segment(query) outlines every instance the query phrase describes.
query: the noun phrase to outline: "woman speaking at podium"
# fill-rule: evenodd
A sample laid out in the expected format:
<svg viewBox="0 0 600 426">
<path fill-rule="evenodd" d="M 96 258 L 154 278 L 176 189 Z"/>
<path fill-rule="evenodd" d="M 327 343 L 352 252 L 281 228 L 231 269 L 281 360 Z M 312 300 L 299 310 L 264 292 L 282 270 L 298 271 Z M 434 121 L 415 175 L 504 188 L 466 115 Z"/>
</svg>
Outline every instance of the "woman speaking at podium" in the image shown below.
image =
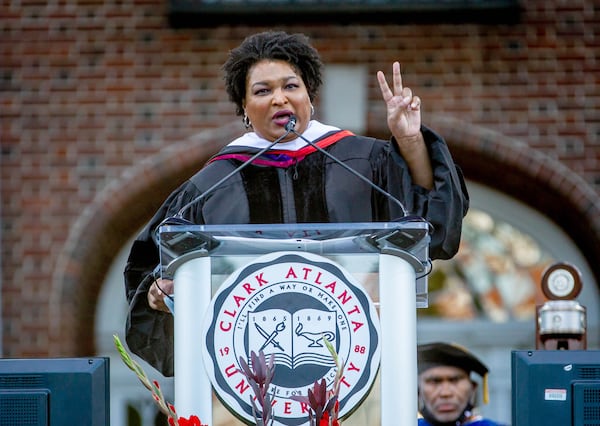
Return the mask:
<svg viewBox="0 0 600 426">
<path fill-rule="evenodd" d="M 164 302 L 164 295 L 172 293 L 173 283 L 157 277 L 154 272 L 159 261 L 159 252 L 152 235 L 165 218 L 179 217 L 196 224 L 367 222 L 391 221 L 414 215 L 426 219 L 433 227 L 429 252 L 431 258 L 449 259 L 457 252 L 460 240 L 462 220 L 468 209 L 469 200 L 462 173 L 454 163 L 445 141 L 421 123 L 421 99 L 403 84 L 399 62 L 392 63 L 391 86 L 381 70 L 376 75 L 387 110 L 387 123 L 392 136 L 390 142 L 357 135 L 313 119 L 315 99 L 322 82 L 322 64 L 319 54 L 305 35 L 270 31 L 249 36 L 231 52 L 223 67 L 227 92 L 248 132 L 228 144 L 199 171 L 170 195 L 133 244 L 125 270 L 126 293 L 130 308 L 127 324 L 127 343 L 131 350 L 167 376 L 173 375 L 173 318 Z"/>
</svg>

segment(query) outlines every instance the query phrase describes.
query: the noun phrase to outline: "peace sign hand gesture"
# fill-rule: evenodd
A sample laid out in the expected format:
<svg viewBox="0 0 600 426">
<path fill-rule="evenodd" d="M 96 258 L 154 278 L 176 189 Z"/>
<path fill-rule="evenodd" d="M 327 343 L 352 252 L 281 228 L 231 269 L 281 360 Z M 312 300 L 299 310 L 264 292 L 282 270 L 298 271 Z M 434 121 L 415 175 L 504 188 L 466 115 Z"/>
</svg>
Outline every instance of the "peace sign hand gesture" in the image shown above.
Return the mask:
<svg viewBox="0 0 600 426">
<path fill-rule="evenodd" d="M 402 85 L 402 80 L 399 62 L 393 62 L 393 92 L 390 88 L 382 71 L 377 71 L 377 76 L 383 98 L 387 106 L 387 120 L 389 129 L 399 142 L 406 137 L 410 138 L 414 137 L 420 132 L 421 120 L 421 116 L 420 109 L 421 101 L 418 96 L 414 96 L 411 89 Z"/>
<path fill-rule="evenodd" d="M 393 62 L 393 92 L 390 88 L 382 71 L 377 71 L 377 77 L 383 98 L 387 107 L 387 122 L 390 130 L 402 155 L 406 161 L 413 179 L 415 183 L 429 189 L 433 188 L 433 174 L 427 149 L 422 135 L 420 131 L 421 125 L 421 100 L 418 96 L 414 96 L 411 89 L 403 86 L 399 62 Z"/>
</svg>

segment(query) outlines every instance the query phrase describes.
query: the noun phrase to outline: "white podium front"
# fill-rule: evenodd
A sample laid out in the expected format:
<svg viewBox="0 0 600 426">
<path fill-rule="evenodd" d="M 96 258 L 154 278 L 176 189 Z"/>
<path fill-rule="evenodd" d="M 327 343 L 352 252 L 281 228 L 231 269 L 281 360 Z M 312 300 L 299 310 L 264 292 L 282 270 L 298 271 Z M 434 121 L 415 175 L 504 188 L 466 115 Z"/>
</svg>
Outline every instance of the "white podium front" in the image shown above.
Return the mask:
<svg viewBox="0 0 600 426">
<path fill-rule="evenodd" d="M 175 282 L 174 322 L 175 326 L 175 405 L 179 416 L 198 415 L 204 424 L 212 425 L 212 385 L 208 379 L 202 353 L 203 329 L 197 325 L 204 317 L 216 288 L 238 267 L 262 255 L 279 252 L 301 252 L 324 256 L 342 265 L 360 280 L 377 278 L 381 340 L 380 380 L 381 384 L 381 422 L 382 426 L 415 425 L 417 417 L 416 308 L 427 306 L 427 275 L 431 263 L 428 257 L 430 224 L 417 218 L 402 221 L 375 223 L 336 223 L 241 225 L 188 225 L 182 222 L 160 226 L 158 235 L 164 276 L 173 278 Z"/>
</svg>

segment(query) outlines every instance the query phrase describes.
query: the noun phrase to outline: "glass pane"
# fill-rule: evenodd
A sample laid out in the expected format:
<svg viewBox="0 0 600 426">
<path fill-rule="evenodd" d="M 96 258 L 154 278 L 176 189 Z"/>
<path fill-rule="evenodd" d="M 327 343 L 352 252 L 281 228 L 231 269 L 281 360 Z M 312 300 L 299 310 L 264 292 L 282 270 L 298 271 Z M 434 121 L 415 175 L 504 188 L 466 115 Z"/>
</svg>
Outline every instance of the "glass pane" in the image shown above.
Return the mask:
<svg viewBox="0 0 600 426">
<path fill-rule="evenodd" d="M 545 300 L 540 288 L 541 277 L 546 268 L 555 261 L 548 253 L 544 252 L 533 237 L 522 232 L 506 222 L 500 221 L 480 210 L 471 209 L 465 218 L 463 225 L 463 233 L 460 250 L 454 258 L 448 261 L 435 261 L 433 271 L 429 278 L 429 308 L 418 310 L 418 316 L 430 316 L 448 319 L 467 320 L 478 318 L 501 322 L 512 320 L 528 320 L 534 318 L 536 305 L 542 304 Z"/>
</svg>

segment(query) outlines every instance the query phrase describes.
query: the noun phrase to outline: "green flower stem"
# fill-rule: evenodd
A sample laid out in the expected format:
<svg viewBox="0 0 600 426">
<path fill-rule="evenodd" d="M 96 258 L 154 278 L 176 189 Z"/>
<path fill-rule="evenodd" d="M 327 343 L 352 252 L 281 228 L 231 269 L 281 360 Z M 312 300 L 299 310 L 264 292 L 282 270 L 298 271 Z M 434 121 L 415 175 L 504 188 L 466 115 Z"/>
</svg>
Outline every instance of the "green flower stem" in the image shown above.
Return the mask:
<svg viewBox="0 0 600 426">
<path fill-rule="evenodd" d="M 128 368 L 134 372 L 144 386 L 151 391 L 154 400 L 162 413 L 173 419 L 174 426 L 178 426 L 177 415 L 173 406 L 166 401 L 158 383 L 158 382 L 150 380 L 143 369 L 130 355 L 124 347 L 117 335 L 113 335 L 114 342 L 121 358 Z"/>
</svg>

